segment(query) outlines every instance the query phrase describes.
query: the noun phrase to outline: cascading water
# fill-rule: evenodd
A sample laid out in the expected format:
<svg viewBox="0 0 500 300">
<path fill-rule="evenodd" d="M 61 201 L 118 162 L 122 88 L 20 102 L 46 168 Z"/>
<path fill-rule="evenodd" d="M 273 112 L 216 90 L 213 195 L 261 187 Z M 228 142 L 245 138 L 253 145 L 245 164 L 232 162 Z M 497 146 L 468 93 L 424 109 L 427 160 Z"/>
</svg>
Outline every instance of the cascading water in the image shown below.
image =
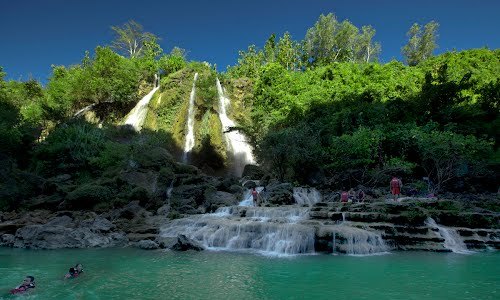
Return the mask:
<svg viewBox="0 0 500 300">
<path fill-rule="evenodd" d="M 195 144 L 194 131 L 194 110 L 195 90 L 195 86 L 198 75 L 198 73 L 195 73 L 191 92 L 190 96 L 188 112 L 187 133 L 186 135 L 185 142 L 184 150 L 182 159 L 184 163 L 187 163 L 188 157 L 188 153 L 191 151 Z"/>
<path fill-rule="evenodd" d="M 77 117 L 86 112 L 92 109 L 96 104 L 96 103 L 89 105 L 77 111 L 73 116 L 73 117 Z"/>
<path fill-rule="evenodd" d="M 389 250 L 382 237 L 380 234 L 362 229 L 341 224 L 342 225 L 335 226 L 333 233 L 333 253 L 339 252 L 351 255 L 365 255 L 384 254 Z"/>
<path fill-rule="evenodd" d="M 439 225 L 435 221 L 435 220 L 429 217 L 425 222 L 428 227 L 433 228 L 437 228 L 440 236 L 444 239 L 444 247 L 450 250 L 455 253 L 464 254 L 470 254 L 475 252 L 468 250 L 465 244 L 460 236 L 456 230 Z"/>
<path fill-rule="evenodd" d="M 234 159 L 233 166 L 235 175 L 240 176 L 243 172 L 244 166 L 247 164 L 256 164 L 253 156 L 251 147 L 246 140 L 245 136 L 237 131 L 225 132 L 231 127 L 235 127 L 236 123 L 227 117 L 226 109 L 230 102 L 228 98 L 225 97 L 224 92 L 218 77 L 216 82 L 219 98 L 219 117 L 222 124 L 223 131 L 228 149 L 232 154 Z"/>
<path fill-rule="evenodd" d="M 140 131 L 146 117 L 149 103 L 153 95 L 160 87 L 154 87 L 147 95 L 143 97 L 131 111 L 126 119 L 124 123 L 125 124 L 133 126 L 136 131 Z"/>
<path fill-rule="evenodd" d="M 321 195 L 317 189 L 313 188 L 309 188 L 297 187 L 293 189 L 293 197 L 297 204 L 302 205 L 306 205 L 311 206 L 321 201 Z"/>
<path fill-rule="evenodd" d="M 239 203 L 239 206 L 254 206 L 253 199 L 253 197 L 251 193 L 252 191 L 253 190 L 250 189 L 246 190 L 243 196 L 243 200 Z M 256 187 L 256 191 L 260 194 L 263 191 L 264 187 Z"/>
<path fill-rule="evenodd" d="M 161 237 L 176 237 L 181 233 L 200 243 L 209 249 L 242 250 L 250 250 L 272 255 L 285 255 L 314 253 L 314 241 L 315 231 L 313 227 L 300 223 L 307 218 L 309 209 L 301 207 L 277 207 L 273 208 L 232 206 L 221 208 L 215 213 L 175 220 L 162 227 L 160 233 Z"/>
</svg>

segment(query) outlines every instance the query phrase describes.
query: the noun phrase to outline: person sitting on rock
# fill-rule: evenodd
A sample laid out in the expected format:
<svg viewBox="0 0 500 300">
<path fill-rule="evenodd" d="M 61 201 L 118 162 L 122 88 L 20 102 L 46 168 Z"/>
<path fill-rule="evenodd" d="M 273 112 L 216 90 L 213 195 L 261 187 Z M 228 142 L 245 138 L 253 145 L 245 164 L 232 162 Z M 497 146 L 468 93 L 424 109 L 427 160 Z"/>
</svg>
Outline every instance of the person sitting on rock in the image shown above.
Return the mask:
<svg viewBox="0 0 500 300">
<path fill-rule="evenodd" d="M 20 285 L 10 291 L 11 294 L 17 294 L 26 292 L 35 288 L 35 280 L 33 276 L 26 276 L 26 277 Z"/>
<path fill-rule="evenodd" d="M 76 267 L 71 267 L 69 270 L 69 271 L 65 276 L 66 279 L 72 278 L 76 278 L 77 277 L 83 273 L 83 268 L 82 264 L 79 263 L 74 266 Z"/>
<path fill-rule="evenodd" d="M 355 192 L 353 188 L 351 188 L 348 193 L 348 199 L 352 202 L 354 202 L 356 197 L 356 196 Z"/>
</svg>

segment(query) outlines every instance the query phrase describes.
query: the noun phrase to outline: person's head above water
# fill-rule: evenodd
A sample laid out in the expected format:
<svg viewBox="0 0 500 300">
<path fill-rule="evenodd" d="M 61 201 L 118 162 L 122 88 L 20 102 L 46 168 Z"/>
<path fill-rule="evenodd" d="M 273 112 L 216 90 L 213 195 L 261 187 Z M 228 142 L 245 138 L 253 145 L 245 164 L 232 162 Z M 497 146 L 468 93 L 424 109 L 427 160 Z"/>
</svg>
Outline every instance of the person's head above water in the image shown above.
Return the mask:
<svg viewBox="0 0 500 300">
<path fill-rule="evenodd" d="M 77 269 L 75 270 L 79 272 L 79 273 L 83 271 L 83 267 L 82 264 L 78 263 L 77 263 L 74 268 Z"/>
<path fill-rule="evenodd" d="M 34 284 L 34 280 L 35 280 L 33 276 L 26 276 L 26 277 L 23 281 L 23 285 L 27 285 Z"/>
</svg>

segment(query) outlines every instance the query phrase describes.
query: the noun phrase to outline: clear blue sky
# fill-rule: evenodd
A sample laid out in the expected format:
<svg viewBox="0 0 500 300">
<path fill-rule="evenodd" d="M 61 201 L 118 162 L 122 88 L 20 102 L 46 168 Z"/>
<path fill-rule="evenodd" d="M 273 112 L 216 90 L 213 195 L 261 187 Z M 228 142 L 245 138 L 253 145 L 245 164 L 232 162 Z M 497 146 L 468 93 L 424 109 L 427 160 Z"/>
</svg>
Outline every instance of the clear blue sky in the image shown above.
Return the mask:
<svg viewBox="0 0 500 300">
<path fill-rule="evenodd" d="M 51 65 L 70 65 L 80 62 L 86 49 L 92 51 L 98 45 L 109 45 L 112 39 L 111 25 L 120 25 L 132 19 L 142 24 L 145 30 L 154 33 L 162 39 L 161 46 L 168 53 L 174 45 L 187 49 L 189 60 L 202 60 L 217 64 L 220 71 L 236 63 L 238 50 L 246 49 L 251 43 L 261 47 L 271 33 L 281 34 L 288 30 L 297 41 L 303 39 L 307 29 L 313 25 L 320 15 L 332 12 L 341 20 L 348 19 L 357 26 L 372 25 L 377 31 L 375 39 L 382 44 L 381 60 L 401 59 L 400 49 L 406 42 L 406 33 L 414 21 L 423 24 L 435 19 L 440 24 L 437 53 L 455 49 L 459 50 L 486 46 L 492 49 L 500 48 L 500 0 L 420 0 L 416 1 L 394 0 L 365 0 L 351 1 L 329 0 L 254 0 L 243 1 L 203 0 L 149 1 L 105 0 L 7 0 L 0 3 L 0 66 L 4 67 L 8 79 L 25 80 L 31 76 L 43 82 L 50 76 Z"/>
</svg>

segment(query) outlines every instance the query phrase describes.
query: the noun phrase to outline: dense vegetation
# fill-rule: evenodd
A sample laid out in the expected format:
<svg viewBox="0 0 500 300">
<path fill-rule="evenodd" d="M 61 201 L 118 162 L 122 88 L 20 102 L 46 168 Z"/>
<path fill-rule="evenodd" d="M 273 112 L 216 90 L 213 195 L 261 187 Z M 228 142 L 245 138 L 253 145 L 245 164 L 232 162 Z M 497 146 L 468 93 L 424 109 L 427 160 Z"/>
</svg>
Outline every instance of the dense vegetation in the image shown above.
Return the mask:
<svg viewBox="0 0 500 300">
<path fill-rule="evenodd" d="M 86 52 L 80 64 L 72 66 L 53 66 L 53 73 L 45 87 L 34 80 L 23 82 L 4 80 L 5 74 L 0 68 L 0 207 L 20 207 L 105 208 L 122 205 L 134 199 L 155 207 L 161 204 L 166 187 L 173 182 L 176 174 L 198 175 L 197 170 L 174 161 L 183 148 L 189 96 L 193 83 L 194 73 L 198 72 L 195 119 L 196 144 L 190 161 L 213 175 L 224 169 L 227 163 L 226 148 L 218 115 L 219 105 L 215 82 L 218 75 L 226 88 L 232 101 L 228 111 L 253 143 L 261 166 L 277 179 L 338 189 L 357 186 L 386 186 L 390 175 L 402 176 L 406 185 L 430 192 L 496 190 L 498 183 L 499 150 L 500 50 L 477 49 L 431 56 L 436 44 L 437 23 L 432 22 L 421 28 L 417 23 L 408 31 L 409 43 L 402 49 L 407 65 L 397 61 L 382 64 L 377 62 L 381 47 L 374 39 L 375 30 L 368 25 L 359 29 L 348 21 L 339 21 L 331 14 L 321 16 L 302 41 L 294 41 L 288 32 L 278 38 L 273 33 L 260 51 L 254 44 L 241 53 L 237 64 L 219 75 L 207 63 L 187 62 L 184 49 L 176 48 L 164 55 L 157 38 L 133 21 L 114 29 L 116 37 L 111 46 L 98 46 L 93 54 Z M 137 133 L 121 125 L 123 118 L 141 97 L 151 89 L 155 72 L 161 73 L 161 90 L 152 99 L 143 132 Z M 82 108 L 90 106 L 93 110 L 85 115 L 86 121 L 74 117 Z M 152 181 L 159 186 L 150 187 Z"/>
<path fill-rule="evenodd" d="M 281 179 L 313 184 L 323 183 L 335 188 L 348 188 L 359 184 L 371 186 L 386 185 L 390 175 L 402 176 L 416 188 L 434 193 L 449 190 L 476 192 L 478 188 L 497 190 L 499 154 L 498 150 L 500 82 L 500 50 L 480 49 L 447 53 L 432 58 L 432 53 L 436 46 L 437 22 L 431 22 L 422 28 L 415 23 L 408 32 L 409 42 L 401 49 L 409 66 L 397 61 L 382 64 L 374 62 L 381 46 L 371 41 L 375 33 L 373 28 L 364 26 L 361 31 L 348 21 L 338 22 L 333 14 L 320 16 L 318 22 L 307 32 L 304 41 L 283 42 L 290 39 L 287 33 L 275 44 L 273 34 L 262 51 L 251 45 L 248 51 L 241 51 L 238 65 L 229 68 L 225 78 L 233 93 L 232 98 L 237 99 L 242 107 L 248 107 L 245 114 L 233 114 L 253 140 L 261 163 Z M 240 97 L 243 89 L 250 98 Z M 282 53 L 294 53 L 287 56 Z"/>
</svg>

